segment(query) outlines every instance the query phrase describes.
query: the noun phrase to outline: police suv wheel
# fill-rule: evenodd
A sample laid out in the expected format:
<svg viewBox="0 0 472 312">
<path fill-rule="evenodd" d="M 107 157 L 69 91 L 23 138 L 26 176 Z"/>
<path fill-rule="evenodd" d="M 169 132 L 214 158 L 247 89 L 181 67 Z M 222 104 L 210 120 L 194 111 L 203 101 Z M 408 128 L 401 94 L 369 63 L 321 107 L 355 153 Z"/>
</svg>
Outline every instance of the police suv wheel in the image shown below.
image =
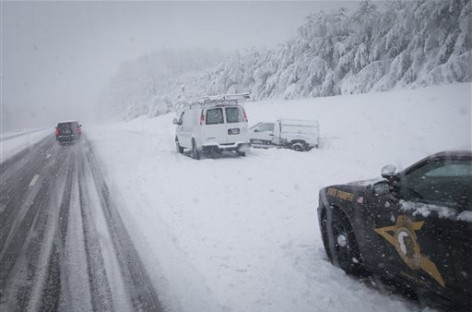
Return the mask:
<svg viewBox="0 0 472 312">
<path fill-rule="evenodd" d="M 324 229 L 327 234 L 327 240 L 329 253 L 332 263 L 342 269 L 348 274 L 354 274 L 358 275 L 364 273 L 362 262 L 358 246 L 351 226 L 347 218 L 337 209 L 329 208 L 328 214 L 331 213 L 331 218 L 327 217 L 327 222 L 324 222 L 325 229 Z M 329 218 L 332 221 L 329 223 Z"/>
</svg>

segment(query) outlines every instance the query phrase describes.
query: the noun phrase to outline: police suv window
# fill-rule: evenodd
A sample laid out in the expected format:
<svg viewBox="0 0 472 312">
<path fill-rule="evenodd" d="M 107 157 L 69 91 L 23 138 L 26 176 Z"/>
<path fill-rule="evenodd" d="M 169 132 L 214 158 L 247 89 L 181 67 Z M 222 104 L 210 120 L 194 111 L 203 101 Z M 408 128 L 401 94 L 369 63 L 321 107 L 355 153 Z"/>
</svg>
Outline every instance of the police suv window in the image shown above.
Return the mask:
<svg viewBox="0 0 472 312">
<path fill-rule="evenodd" d="M 214 108 L 216 109 L 211 109 L 207 110 L 206 115 L 206 123 L 207 125 L 218 124 L 224 123 L 223 117 L 223 113 L 221 108 Z"/>
<path fill-rule="evenodd" d="M 406 200 L 410 199 L 451 206 L 463 208 L 470 210 L 471 202 L 472 169 L 472 160 L 448 160 L 446 161 L 434 162 L 417 169 L 406 176 L 403 184 L 404 190 L 403 194 Z"/>
<path fill-rule="evenodd" d="M 227 107 L 226 110 L 226 118 L 228 123 L 233 123 L 244 122 L 244 117 L 239 107 Z"/>
<path fill-rule="evenodd" d="M 427 177 L 471 177 L 472 175 L 472 166 L 470 162 L 469 163 L 463 162 L 465 163 L 457 163 L 445 164 L 447 165 L 432 170 L 424 174 Z"/>
</svg>

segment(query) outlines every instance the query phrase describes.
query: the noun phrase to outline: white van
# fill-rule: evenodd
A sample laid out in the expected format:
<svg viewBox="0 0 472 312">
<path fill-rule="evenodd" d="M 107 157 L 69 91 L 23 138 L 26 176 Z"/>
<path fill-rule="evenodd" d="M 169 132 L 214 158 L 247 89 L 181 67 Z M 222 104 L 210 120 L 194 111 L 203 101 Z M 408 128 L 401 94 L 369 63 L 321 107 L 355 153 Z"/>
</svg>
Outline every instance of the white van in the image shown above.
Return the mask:
<svg viewBox="0 0 472 312">
<path fill-rule="evenodd" d="M 280 119 L 273 122 L 261 122 L 251 127 L 249 133 L 251 145 L 258 147 L 268 147 L 272 146 L 279 147 L 285 147 L 300 151 L 308 150 L 319 146 L 319 124 L 317 120 Z"/>
<path fill-rule="evenodd" d="M 211 152 L 234 151 L 241 156 L 245 156 L 246 152 L 249 147 L 248 122 L 246 114 L 243 108 L 238 103 L 238 99 L 243 98 L 248 98 L 249 94 L 230 94 L 228 95 L 210 96 L 199 98 L 191 102 L 182 112 L 178 120 L 174 118 L 173 123 L 177 125 L 175 139 L 176 148 L 179 153 L 183 153 L 184 149 L 190 149 L 193 159 L 199 159 L 202 152 Z"/>
</svg>

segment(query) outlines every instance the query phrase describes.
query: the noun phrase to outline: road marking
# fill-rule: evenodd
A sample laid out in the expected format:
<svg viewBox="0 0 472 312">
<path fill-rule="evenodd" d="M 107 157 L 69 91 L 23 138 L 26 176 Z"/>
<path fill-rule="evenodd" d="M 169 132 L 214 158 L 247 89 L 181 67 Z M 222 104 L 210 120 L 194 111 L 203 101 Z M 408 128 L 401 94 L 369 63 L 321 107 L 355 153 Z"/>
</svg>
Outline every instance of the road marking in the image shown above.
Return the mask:
<svg viewBox="0 0 472 312">
<path fill-rule="evenodd" d="M 29 185 L 29 187 L 31 187 L 35 185 L 39 177 L 39 176 L 40 175 L 36 174 L 31 181 Z"/>
</svg>

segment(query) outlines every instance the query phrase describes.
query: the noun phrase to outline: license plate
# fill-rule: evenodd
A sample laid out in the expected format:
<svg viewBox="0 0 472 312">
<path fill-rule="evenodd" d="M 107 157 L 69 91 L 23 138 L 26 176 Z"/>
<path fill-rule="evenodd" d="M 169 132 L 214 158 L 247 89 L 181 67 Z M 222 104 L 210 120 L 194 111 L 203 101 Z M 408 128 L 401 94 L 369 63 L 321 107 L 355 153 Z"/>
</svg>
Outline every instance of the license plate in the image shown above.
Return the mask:
<svg viewBox="0 0 472 312">
<path fill-rule="evenodd" d="M 235 135 L 240 134 L 240 129 L 238 128 L 232 128 L 234 129 L 229 129 L 228 132 L 229 135 Z"/>
</svg>

